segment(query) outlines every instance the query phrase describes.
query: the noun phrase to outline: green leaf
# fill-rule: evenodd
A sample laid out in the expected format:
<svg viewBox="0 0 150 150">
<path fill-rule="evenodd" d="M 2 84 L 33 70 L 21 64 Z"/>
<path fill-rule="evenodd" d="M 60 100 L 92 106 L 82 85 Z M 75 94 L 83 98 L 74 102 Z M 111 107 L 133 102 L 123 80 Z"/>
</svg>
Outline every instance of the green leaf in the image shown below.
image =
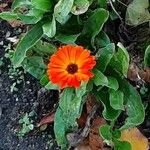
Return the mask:
<svg viewBox="0 0 150 150">
<path fill-rule="evenodd" d="M 105 124 L 106 125 L 102 125 L 99 130 L 99 132 L 103 139 L 109 140 L 113 140 L 112 139 L 111 127 L 109 125 Z"/>
<path fill-rule="evenodd" d="M 47 66 L 44 64 L 43 59 L 42 57 L 36 56 L 32 56 L 25 58 L 22 64 L 23 68 L 33 76 L 38 79 L 40 79 L 44 74 L 46 70 Z"/>
<path fill-rule="evenodd" d="M 88 0 L 74 0 L 74 4 L 71 12 L 75 15 L 79 15 L 85 13 L 88 9 L 90 5 L 90 4 Z"/>
<path fill-rule="evenodd" d="M 69 132 L 77 130 L 78 124 L 77 126 L 76 119 L 81 115 L 83 104 L 82 96 L 86 93 L 85 92 L 83 89 L 80 97 L 76 96 L 74 88 L 65 88 L 62 94 L 61 95 L 59 103 L 59 107 L 55 115 L 54 128 L 56 138 L 58 143 L 61 147 L 62 149 L 66 150 L 67 143 L 66 134 Z"/>
<path fill-rule="evenodd" d="M 67 18 L 68 20 L 68 15 L 71 11 L 74 1 L 75 0 L 68 0 L 70 1 L 66 0 L 59 0 L 57 4 L 55 6 L 54 10 L 54 14 L 56 18 L 57 21 L 62 24 L 64 23 Z"/>
<path fill-rule="evenodd" d="M 110 65 L 112 68 L 122 75 L 126 77 L 127 77 L 127 75 L 129 64 L 129 55 L 127 51 L 120 42 L 119 44 L 118 42 L 118 50 L 115 54 L 111 60 Z"/>
<path fill-rule="evenodd" d="M 55 52 L 56 52 L 57 48 L 55 45 L 45 42 L 44 42 L 41 40 L 39 41 L 30 49 L 34 51 L 42 56 L 46 55 L 50 56 L 51 55 Z"/>
<path fill-rule="evenodd" d="M 121 131 L 118 129 L 116 129 L 112 131 L 113 138 L 118 139 L 120 139 L 121 135 Z"/>
<path fill-rule="evenodd" d="M 110 104 L 109 99 L 109 95 L 107 91 L 107 93 L 102 90 L 98 91 L 94 89 L 93 91 L 92 91 L 97 99 L 102 102 L 102 103 L 104 107 L 103 113 L 102 113 L 104 118 L 107 120 L 113 121 L 113 120 L 117 119 L 117 118 L 119 115 L 121 111 L 120 110 L 116 110 L 111 107 Z"/>
<path fill-rule="evenodd" d="M 114 150 L 132 150 L 131 144 L 129 142 L 125 141 L 120 141 L 115 139 L 114 142 Z"/>
<path fill-rule="evenodd" d="M 5 20 L 14 20 L 18 19 L 18 15 L 16 13 L 10 12 L 4 12 L 0 13 L 0 18 L 1 18 Z"/>
<path fill-rule="evenodd" d="M 97 63 L 97 67 L 100 71 L 104 72 L 106 69 L 106 68 L 110 62 L 114 54 L 115 50 L 115 44 L 114 43 L 110 43 L 112 44 L 108 44 L 106 47 L 99 49 L 99 50 L 96 55 L 98 58 Z"/>
<path fill-rule="evenodd" d="M 107 7 L 107 0 L 98 0 L 98 5 L 99 3 L 100 7 L 106 9 Z"/>
<path fill-rule="evenodd" d="M 75 44 L 75 42 L 80 34 L 72 35 L 66 35 L 60 34 L 54 38 L 58 39 L 57 40 L 64 44 Z"/>
<path fill-rule="evenodd" d="M 146 48 L 144 58 L 144 66 L 146 67 L 150 67 L 150 45 Z"/>
<path fill-rule="evenodd" d="M 95 37 L 95 45 L 97 48 L 106 47 L 109 43 L 110 45 L 110 40 L 106 33 L 102 31 Z"/>
<path fill-rule="evenodd" d="M 149 0 L 134 0 L 128 5 L 127 9 L 126 16 L 125 20 L 126 18 L 126 23 L 129 25 L 138 25 L 142 23 L 146 22 L 150 20 L 150 15 L 148 7 L 149 9 Z"/>
<path fill-rule="evenodd" d="M 115 109 L 116 110 L 124 110 L 124 105 L 123 104 L 124 100 L 124 96 L 123 92 L 119 91 L 121 90 L 114 91 L 116 90 L 110 90 L 109 93 L 110 94 L 109 98 L 111 107 Z"/>
<path fill-rule="evenodd" d="M 94 45 L 94 41 L 97 34 L 98 36 L 98 34 L 102 29 L 104 24 L 107 20 L 109 16 L 109 12 L 104 9 L 100 8 L 98 9 L 96 9 L 93 14 L 94 15 L 91 15 L 85 23 L 84 26 L 82 33 L 85 37 L 86 35 L 86 38 L 90 38 L 91 39 L 91 43 L 93 47 Z"/>
<path fill-rule="evenodd" d="M 47 75 L 48 74 L 44 74 L 41 78 L 40 80 L 40 84 L 43 86 L 47 85 L 49 81 L 49 79 Z"/>
<path fill-rule="evenodd" d="M 108 80 L 106 76 L 100 71 L 97 69 L 93 69 L 94 77 L 92 79 L 95 85 L 97 86 L 102 85 L 102 86 L 107 85 L 108 85 Z"/>
<path fill-rule="evenodd" d="M 52 7 L 52 0 L 32 0 L 32 5 L 37 9 L 45 11 L 45 12 L 50 11 L 51 11 Z"/>
<path fill-rule="evenodd" d="M 43 33 L 42 29 L 42 25 L 43 24 L 39 23 L 37 24 L 28 32 L 27 33 L 21 40 L 18 44 L 15 52 L 13 58 L 13 64 L 15 68 L 20 66 L 20 65 L 26 56 L 26 53 L 28 49 L 29 49 L 37 43 L 42 37 Z"/>
<path fill-rule="evenodd" d="M 116 78 L 109 76 L 107 76 L 108 82 L 107 88 L 108 87 L 116 91 L 116 89 L 117 91 L 119 87 L 118 80 L 117 82 Z"/>
<path fill-rule="evenodd" d="M 131 84 L 130 84 L 125 80 L 120 80 L 119 83 L 120 81 L 119 86 L 120 84 L 120 89 L 124 94 L 124 100 L 126 103 L 126 109 L 128 117 L 127 118 L 125 124 L 120 128 L 122 129 L 126 129 L 137 126 L 143 122 L 144 120 L 145 114 L 143 105 L 140 97 L 138 93 Z"/>
<path fill-rule="evenodd" d="M 56 23 L 54 15 L 51 22 L 49 19 L 43 26 L 43 30 L 44 34 L 50 38 L 54 37 L 54 36 L 56 33 Z"/>
<path fill-rule="evenodd" d="M 43 12 L 40 12 L 42 11 L 35 9 L 31 9 L 33 10 L 28 10 L 30 11 L 26 14 L 22 14 L 18 13 L 18 17 L 23 23 L 28 24 L 35 24 L 39 21 L 40 21 L 43 16 Z"/>
<path fill-rule="evenodd" d="M 58 90 L 59 88 L 59 86 L 55 84 L 53 84 L 50 80 L 45 86 L 46 89 L 49 90 Z"/>
</svg>

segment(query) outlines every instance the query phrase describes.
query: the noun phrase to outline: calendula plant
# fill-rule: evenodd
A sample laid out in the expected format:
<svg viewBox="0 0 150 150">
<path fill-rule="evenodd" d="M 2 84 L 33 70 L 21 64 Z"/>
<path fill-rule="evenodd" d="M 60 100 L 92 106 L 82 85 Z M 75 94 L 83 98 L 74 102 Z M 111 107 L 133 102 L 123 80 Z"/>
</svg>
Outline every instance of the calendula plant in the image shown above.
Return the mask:
<svg viewBox="0 0 150 150">
<path fill-rule="evenodd" d="M 120 42 L 116 45 L 112 43 L 106 33 L 102 30 L 104 25 L 109 20 L 109 12 L 107 9 L 107 0 L 25 0 L 15 0 L 12 5 L 12 12 L 0 12 L 0 17 L 7 20 L 16 19 L 33 26 L 23 37 L 18 44 L 14 53 L 12 60 L 14 67 L 22 67 L 36 78 L 40 80 L 40 82 L 45 88 L 50 90 L 53 89 L 60 91 L 60 97 L 59 106 L 56 111 L 54 123 L 54 129 L 57 141 L 63 150 L 66 150 L 69 145 L 66 135 L 77 130 L 78 126 L 76 119 L 80 117 L 87 94 L 91 93 L 95 96 L 97 100 L 103 104 L 104 108 L 102 115 L 108 122 L 108 124 L 100 128 L 100 133 L 104 139 L 114 143 L 114 148 L 117 149 L 121 148 L 127 150 L 131 149 L 130 143 L 119 140 L 121 131 L 138 125 L 142 123 L 144 119 L 144 109 L 139 94 L 134 88 L 126 79 L 130 60 L 129 55 L 125 47 Z M 112 126 L 115 123 L 122 112 L 126 112 L 127 116 L 123 126 L 117 129 Z"/>
</svg>

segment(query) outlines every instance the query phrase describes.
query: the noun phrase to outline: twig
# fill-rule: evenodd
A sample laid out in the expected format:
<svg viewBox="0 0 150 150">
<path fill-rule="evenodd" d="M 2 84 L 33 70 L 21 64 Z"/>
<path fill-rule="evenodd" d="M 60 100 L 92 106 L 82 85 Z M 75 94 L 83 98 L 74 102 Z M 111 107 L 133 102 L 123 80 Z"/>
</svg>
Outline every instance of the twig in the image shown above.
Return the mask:
<svg viewBox="0 0 150 150">
<path fill-rule="evenodd" d="M 121 23 L 123 19 L 120 15 L 116 10 L 112 2 L 112 0 L 109 0 L 109 2 L 113 10 L 119 18 L 121 21 Z"/>
</svg>

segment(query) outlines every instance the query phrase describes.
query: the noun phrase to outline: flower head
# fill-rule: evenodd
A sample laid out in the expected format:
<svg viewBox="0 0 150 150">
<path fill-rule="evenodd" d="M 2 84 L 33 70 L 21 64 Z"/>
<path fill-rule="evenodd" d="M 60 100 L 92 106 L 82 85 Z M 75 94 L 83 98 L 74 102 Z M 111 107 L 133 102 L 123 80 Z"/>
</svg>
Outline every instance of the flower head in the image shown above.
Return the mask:
<svg viewBox="0 0 150 150">
<path fill-rule="evenodd" d="M 57 84 L 62 88 L 69 86 L 67 87 L 76 87 L 76 88 L 80 86 L 81 81 L 88 81 L 93 75 L 90 71 L 95 65 L 96 64 L 95 57 L 90 55 L 90 51 L 83 48 L 82 46 L 67 45 L 59 48 L 57 52 L 50 57 L 50 61 L 48 65 L 48 68 L 47 73 L 51 82 L 55 84 Z"/>
</svg>

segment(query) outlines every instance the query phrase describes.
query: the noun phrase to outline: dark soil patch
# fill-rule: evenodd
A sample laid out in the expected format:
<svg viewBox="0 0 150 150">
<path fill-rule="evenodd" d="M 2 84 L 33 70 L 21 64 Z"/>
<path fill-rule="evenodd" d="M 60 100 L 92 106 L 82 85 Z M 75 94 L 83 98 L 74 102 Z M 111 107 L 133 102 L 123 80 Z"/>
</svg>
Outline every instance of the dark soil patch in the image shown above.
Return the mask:
<svg viewBox="0 0 150 150">
<path fill-rule="evenodd" d="M 9 58 L 6 58 L 5 54 L 5 50 L 9 43 L 6 39 L 6 34 L 12 37 L 17 34 L 17 29 L 13 29 L 4 21 L 0 21 L 0 58 L 3 63 L 0 68 L 1 73 L 0 74 L 0 150 L 42 150 L 51 149 L 55 150 L 58 149 L 56 143 L 55 138 L 54 140 L 53 126 L 50 126 L 46 131 L 42 132 L 37 129 L 21 138 L 17 137 L 17 131 L 20 127 L 18 122 L 21 117 L 26 113 L 28 113 L 34 110 L 35 114 L 36 114 L 33 119 L 35 125 L 41 118 L 43 113 L 48 113 L 52 109 L 54 104 L 57 99 L 57 92 L 54 91 L 48 92 L 46 97 L 42 97 L 39 99 L 37 99 L 38 92 L 41 88 L 38 82 L 28 74 L 27 74 L 20 70 L 21 74 L 14 77 L 16 79 L 10 79 L 9 71 L 11 67 Z M 12 84 L 17 81 L 20 76 L 23 76 L 22 82 L 16 86 L 19 90 L 15 92 L 10 91 Z"/>
</svg>

